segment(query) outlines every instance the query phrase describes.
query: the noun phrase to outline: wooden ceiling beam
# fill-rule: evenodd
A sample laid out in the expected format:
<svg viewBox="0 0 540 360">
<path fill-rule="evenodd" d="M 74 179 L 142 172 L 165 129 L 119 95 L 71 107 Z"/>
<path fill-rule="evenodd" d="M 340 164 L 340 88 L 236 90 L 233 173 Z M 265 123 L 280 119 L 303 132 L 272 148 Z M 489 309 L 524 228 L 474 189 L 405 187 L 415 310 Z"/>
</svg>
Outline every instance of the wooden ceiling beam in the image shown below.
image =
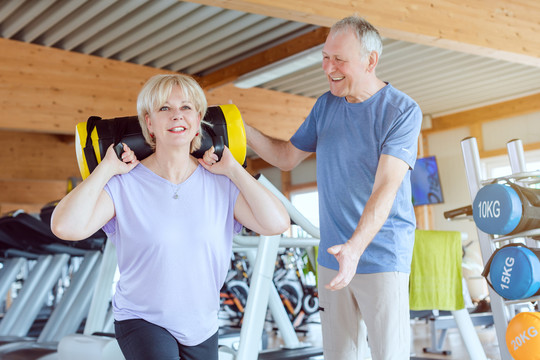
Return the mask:
<svg viewBox="0 0 540 360">
<path fill-rule="evenodd" d="M 540 111 L 540 93 L 532 95 L 502 102 L 469 110 L 442 116 L 436 117 L 432 119 L 432 127 L 426 132 L 439 131 L 443 131 L 452 128 L 464 126 L 468 126 L 473 124 L 513 117 Z"/>
<path fill-rule="evenodd" d="M 237 88 L 232 84 L 226 85 L 207 92 L 208 104 L 235 104 L 238 108 L 244 121 L 248 124 L 256 128 L 260 131 L 272 137 L 283 140 L 288 140 L 294 133 L 307 116 L 315 103 L 315 99 L 258 88 L 242 89 Z"/>
<path fill-rule="evenodd" d="M 226 67 L 213 72 L 204 76 L 197 78 L 204 89 L 209 90 L 214 88 L 234 81 L 243 75 L 286 58 L 324 43 L 329 29 L 324 27 L 321 27 L 267 50 L 261 52 Z"/>
<path fill-rule="evenodd" d="M 362 1 L 327 0 L 323 1 L 303 0 L 192 0 L 197 3 L 296 21 L 320 26 L 329 27 L 337 20 L 355 13 L 359 14 L 376 26 L 384 37 L 470 53 L 540 67 L 540 11 L 540 7 L 537 0 L 508 1 L 504 0 L 457 2 L 453 0 L 419 0 L 403 2 L 402 0 Z"/>
</svg>

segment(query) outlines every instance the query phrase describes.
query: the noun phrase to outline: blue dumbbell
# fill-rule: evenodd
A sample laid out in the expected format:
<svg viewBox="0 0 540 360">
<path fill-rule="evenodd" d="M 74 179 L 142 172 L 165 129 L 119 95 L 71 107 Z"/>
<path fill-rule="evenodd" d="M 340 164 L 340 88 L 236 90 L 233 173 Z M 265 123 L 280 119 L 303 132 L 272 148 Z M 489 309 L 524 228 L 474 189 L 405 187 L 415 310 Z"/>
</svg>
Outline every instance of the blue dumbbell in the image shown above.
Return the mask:
<svg viewBox="0 0 540 360">
<path fill-rule="evenodd" d="M 502 235 L 513 234 L 528 230 L 540 228 L 540 189 L 525 188 L 511 183 L 497 184 L 486 185 L 478 191 L 473 203 L 473 218 L 478 228 L 484 232 L 489 234 Z"/>
</svg>

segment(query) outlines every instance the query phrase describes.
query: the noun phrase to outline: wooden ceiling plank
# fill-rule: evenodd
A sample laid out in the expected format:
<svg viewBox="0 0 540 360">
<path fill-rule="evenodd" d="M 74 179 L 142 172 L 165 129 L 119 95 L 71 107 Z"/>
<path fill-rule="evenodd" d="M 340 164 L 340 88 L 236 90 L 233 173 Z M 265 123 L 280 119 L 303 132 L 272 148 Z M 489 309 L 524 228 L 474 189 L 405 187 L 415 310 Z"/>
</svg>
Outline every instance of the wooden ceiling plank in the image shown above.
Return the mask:
<svg viewBox="0 0 540 360">
<path fill-rule="evenodd" d="M 69 15 L 83 4 L 85 0 L 70 0 L 72 1 L 61 3 L 63 2 L 57 2 L 40 15 L 40 21 L 35 21 L 27 25 L 21 37 L 24 42 L 31 42 L 43 34 L 49 29 L 57 24 Z"/>
<path fill-rule="evenodd" d="M 410 0 L 405 3 L 401 0 L 369 1 L 355 1 L 329 0 L 323 1 L 301 0 L 294 1 L 286 0 L 193 0 L 197 3 L 276 17 L 322 26 L 329 27 L 337 20 L 355 13 L 360 14 L 376 26 L 384 37 L 475 54 L 540 67 L 540 27 L 540 9 L 537 0 L 524 0 L 517 2 L 502 0 L 463 2 L 448 0 Z"/>
<path fill-rule="evenodd" d="M 291 56 L 295 54 L 312 48 L 325 42 L 328 32 L 328 28 L 321 27 L 267 50 L 240 61 L 231 65 L 199 78 L 200 84 L 207 90 L 220 86 L 233 81 L 239 77 L 250 72 Z"/>
<path fill-rule="evenodd" d="M 13 36 L 20 30 L 29 23 L 45 11 L 50 6 L 54 3 L 54 0 L 46 0 L 35 3 L 28 2 L 23 5 L 20 10 L 20 15 L 12 18 L 7 19 L 2 28 L 2 36 L 8 38 Z"/>
<path fill-rule="evenodd" d="M 57 43 L 61 39 L 77 31 L 81 25 L 92 19 L 113 4 L 115 0 L 103 0 L 99 1 L 92 1 L 88 2 L 74 11 L 73 16 L 68 17 L 63 21 L 52 28 L 44 34 L 41 43 L 47 46 L 51 46 Z"/>
</svg>

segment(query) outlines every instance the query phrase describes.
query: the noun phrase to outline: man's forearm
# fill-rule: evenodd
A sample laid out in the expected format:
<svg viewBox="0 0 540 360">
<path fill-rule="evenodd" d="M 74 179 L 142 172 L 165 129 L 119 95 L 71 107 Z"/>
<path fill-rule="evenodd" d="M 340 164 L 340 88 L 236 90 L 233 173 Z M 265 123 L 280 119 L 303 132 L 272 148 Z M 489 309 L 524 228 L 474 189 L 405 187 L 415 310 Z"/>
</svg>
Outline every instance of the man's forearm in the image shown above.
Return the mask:
<svg viewBox="0 0 540 360">
<path fill-rule="evenodd" d="M 289 171 L 297 165 L 292 161 L 293 157 L 290 151 L 290 146 L 288 141 L 281 140 L 270 137 L 262 133 L 256 129 L 246 124 L 245 126 L 248 146 L 254 150 L 263 160 L 274 166 L 279 168 L 284 171 Z"/>
</svg>

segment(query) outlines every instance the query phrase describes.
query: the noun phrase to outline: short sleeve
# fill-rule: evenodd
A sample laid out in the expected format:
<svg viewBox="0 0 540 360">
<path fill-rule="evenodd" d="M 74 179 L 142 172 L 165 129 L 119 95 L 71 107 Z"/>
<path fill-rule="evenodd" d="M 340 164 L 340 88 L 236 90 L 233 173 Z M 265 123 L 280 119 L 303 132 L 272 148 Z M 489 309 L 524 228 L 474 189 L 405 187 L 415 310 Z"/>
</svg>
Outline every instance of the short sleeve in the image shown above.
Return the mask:
<svg viewBox="0 0 540 360">
<path fill-rule="evenodd" d="M 422 113 L 416 102 L 398 116 L 387 135 L 382 148 L 382 153 L 396 157 L 406 162 L 412 170 L 413 170 L 417 154 L 418 138 L 421 126 L 422 118 Z"/>
<path fill-rule="evenodd" d="M 116 216 L 115 216 L 105 224 L 102 228 L 105 233 L 109 236 L 115 233 L 117 227 Z M 110 185 L 113 180 L 114 182 L 114 177 L 105 185 L 104 189 L 105 191 L 109 196 L 113 202 L 114 205 L 114 198 L 112 194 L 111 186 Z"/>
<path fill-rule="evenodd" d="M 308 116 L 295 133 L 290 140 L 293 145 L 297 148 L 303 151 L 310 152 L 316 152 L 318 138 L 317 131 L 317 120 L 319 116 L 319 109 L 321 105 L 322 100 L 324 96 L 321 96 L 317 101 L 310 112 Z"/>
<path fill-rule="evenodd" d="M 234 213 L 234 208 L 237 200 L 240 193 L 239 189 L 238 189 L 231 180 L 231 191 L 232 207 Z M 242 231 L 243 225 L 239 222 L 233 216 L 234 222 L 233 228 L 233 232 L 235 235 L 240 233 Z"/>
</svg>

